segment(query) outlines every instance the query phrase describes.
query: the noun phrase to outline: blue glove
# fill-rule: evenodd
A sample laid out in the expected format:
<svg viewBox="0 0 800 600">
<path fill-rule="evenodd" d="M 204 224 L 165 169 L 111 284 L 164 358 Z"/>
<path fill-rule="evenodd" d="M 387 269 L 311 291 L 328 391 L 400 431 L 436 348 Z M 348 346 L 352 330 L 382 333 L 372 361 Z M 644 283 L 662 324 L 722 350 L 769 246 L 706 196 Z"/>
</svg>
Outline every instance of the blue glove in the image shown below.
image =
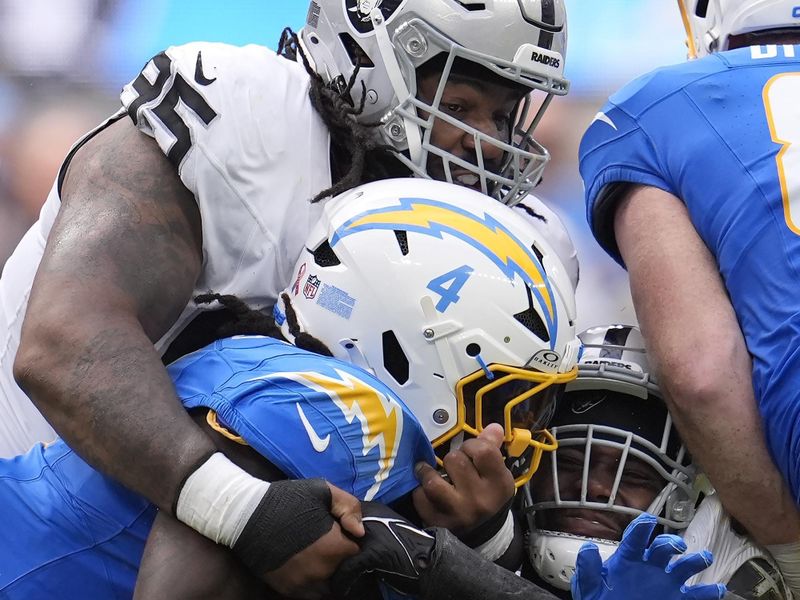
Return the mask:
<svg viewBox="0 0 800 600">
<path fill-rule="evenodd" d="M 578 552 L 575 572 L 571 581 L 572 600 L 722 600 L 727 588 L 722 584 L 684 585 L 686 580 L 711 565 L 713 556 L 707 551 L 687 555 L 670 562 L 675 555 L 684 553 L 687 545 L 679 536 L 667 534 L 658 535 L 648 547 L 646 546 L 658 521 L 654 516 L 644 513 L 632 521 L 625 530 L 619 548 L 603 565 L 596 544 L 586 542 Z"/>
</svg>

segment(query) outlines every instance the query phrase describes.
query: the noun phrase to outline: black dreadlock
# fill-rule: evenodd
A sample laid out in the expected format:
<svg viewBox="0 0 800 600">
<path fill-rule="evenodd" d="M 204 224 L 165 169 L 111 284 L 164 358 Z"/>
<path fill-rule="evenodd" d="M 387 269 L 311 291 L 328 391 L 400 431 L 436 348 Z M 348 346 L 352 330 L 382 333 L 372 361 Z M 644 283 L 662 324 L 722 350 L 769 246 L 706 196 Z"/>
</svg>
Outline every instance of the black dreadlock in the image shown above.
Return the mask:
<svg viewBox="0 0 800 600">
<path fill-rule="evenodd" d="M 207 293 L 194 297 L 195 304 L 208 304 L 217 300 L 222 306 L 219 310 L 205 311 L 189 324 L 172 344 L 162 358 L 163 364 L 168 364 L 219 339 L 239 335 L 261 335 L 287 341 L 271 316 L 260 310 L 253 309 L 235 295 L 226 295 L 214 293 Z M 331 352 L 324 343 L 311 335 L 300 331 L 298 320 L 288 296 L 283 294 L 290 334 L 295 338 L 294 346 L 326 356 L 332 356 Z"/>
<path fill-rule="evenodd" d="M 523 202 L 519 202 L 513 207 L 525 211 L 529 215 L 534 218 L 539 220 L 547 224 L 547 219 L 542 215 L 536 212 L 534 209 Z"/>
<path fill-rule="evenodd" d="M 323 342 L 309 334 L 300 330 L 300 328 L 296 313 L 287 294 L 284 292 L 281 296 L 284 302 L 289 333 L 294 337 L 296 346 L 325 356 L 334 356 L 329 349 Z"/>
<path fill-rule="evenodd" d="M 338 79 L 326 84 L 320 75 L 314 71 L 299 42 L 298 35 L 288 26 L 282 32 L 276 53 L 296 62 L 298 55 L 311 79 L 309 95 L 313 106 L 330 131 L 333 185 L 317 194 L 311 201 L 316 202 L 326 197 L 336 195 L 361 184 L 383 179 L 408 176 L 410 172 L 396 157 L 397 151 L 389 145 L 382 143 L 375 129 L 380 123 L 361 123 L 355 118 L 363 112 L 367 89 L 362 84 L 361 97 L 358 106 L 354 105 L 351 94 L 360 66 L 356 66 L 347 84 Z"/>
</svg>

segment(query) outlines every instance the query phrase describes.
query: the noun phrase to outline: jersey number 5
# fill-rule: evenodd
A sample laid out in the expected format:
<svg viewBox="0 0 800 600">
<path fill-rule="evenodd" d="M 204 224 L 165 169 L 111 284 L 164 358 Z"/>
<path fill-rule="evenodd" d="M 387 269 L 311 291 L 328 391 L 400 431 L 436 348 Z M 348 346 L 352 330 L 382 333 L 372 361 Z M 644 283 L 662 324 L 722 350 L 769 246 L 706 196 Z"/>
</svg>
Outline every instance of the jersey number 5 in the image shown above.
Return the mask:
<svg viewBox="0 0 800 600">
<path fill-rule="evenodd" d="M 795 234 L 800 235 L 800 110 L 798 110 L 798 98 L 800 98 L 800 73 L 782 73 L 771 78 L 764 87 L 762 94 L 772 140 L 782 146 L 776 157 L 777 166 L 782 195 L 785 220 L 788 226 Z"/>
</svg>

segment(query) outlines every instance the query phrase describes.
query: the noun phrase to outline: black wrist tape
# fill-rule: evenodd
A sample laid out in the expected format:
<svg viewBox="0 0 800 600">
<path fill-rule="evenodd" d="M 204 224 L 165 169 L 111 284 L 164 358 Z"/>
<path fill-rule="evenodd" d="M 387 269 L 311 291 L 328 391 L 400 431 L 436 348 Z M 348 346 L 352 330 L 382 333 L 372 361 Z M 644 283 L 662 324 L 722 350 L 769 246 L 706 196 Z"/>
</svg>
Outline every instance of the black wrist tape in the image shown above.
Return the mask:
<svg viewBox="0 0 800 600">
<path fill-rule="evenodd" d="M 247 567 L 257 574 L 273 571 L 282 565 L 290 558 L 310 545 L 331 530 L 335 520 L 330 513 L 331 501 L 330 489 L 323 479 L 281 481 L 272 483 L 234 545 L 233 550 Z"/>
<path fill-rule="evenodd" d="M 497 513 L 471 530 L 459 536 L 460 539 L 463 543 L 471 548 L 477 548 L 491 539 L 499 532 L 506 522 L 513 499 L 511 500 Z"/>
</svg>

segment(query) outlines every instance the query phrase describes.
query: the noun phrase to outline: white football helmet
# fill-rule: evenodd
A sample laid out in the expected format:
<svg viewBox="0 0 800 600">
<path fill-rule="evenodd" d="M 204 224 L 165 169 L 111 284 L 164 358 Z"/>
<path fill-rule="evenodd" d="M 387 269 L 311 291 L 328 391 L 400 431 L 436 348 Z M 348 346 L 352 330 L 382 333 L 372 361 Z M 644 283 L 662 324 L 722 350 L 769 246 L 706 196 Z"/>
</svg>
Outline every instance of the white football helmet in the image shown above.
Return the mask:
<svg viewBox="0 0 800 600">
<path fill-rule="evenodd" d="M 466 435 L 476 435 L 491 421 L 504 425 L 507 455 L 522 483 L 536 469 L 542 451 L 555 448 L 545 429 L 559 385 L 575 379 L 580 343 L 574 332 L 575 303 L 572 287 L 565 270 L 548 243 L 520 214 L 476 191 L 443 182 L 406 178 L 370 183 L 340 195 L 326 205 L 320 222 L 314 227 L 296 267 L 294 283 L 282 295 L 274 314 L 286 338 L 293 341 L 290 313 L 294 312 L 300 329 L 325 343 L 335 356 L 369 370 L 396 392 L 420 421 L 434 447 L 456 444 Z"/>
<path fill-rule="evenodd" d="M 696 58 L 728 49 L 730 36 L 757 31 L 800 26 L 800 5 L 793 0 L 678 0 L 684 26 L 687 32 L 687 44 L 689 58 Z"/>
<path fill-rule="evenodd" d="M 641 477 L 640 473 L 627 474 L 626 467 L 632 457 L 649 466 L 663 481 L 663 487 L 655 495 L 647 511 L 655 516 L 667 532 L 686 528 L 693 517 L 698 492 L 695 488 L 695 472 L 650 372 L 643 339 L 637 327 L 612 325 L 592 328 L 579 335 L 585 348 L 578 365 L 579 374 L 576 380 L 568 384 L 551 422 L 551 431 L 558 441 L 558 449 L 552 454 L 551 471 L 552 490 L 548 498 L 536 498 L 531 484 L 526 487 L 523 498 L 529 526 L 529 557 L 536 572 L 545 582 L 559 589 L 569 589 L 578 550 L 585 541 L 597 543 L 604 560 L 618 547 L 618 540 L 591 538 L 546 528 L 549 511 L 570 511 L 562 514 L 569 518 L 578 510 L 603 511 L 616 514 L 616 522 L 626 522 L 643 512 L 631 507 L 617 505 L 617 494 L 624 477 Z M 593 450 L 601 447 L 620 451 L 613 484 L 607 499 L 594 498 L 589 490 L 589 471 Z M 564 449 L 577 447 L 583 451 L 580 497 L 562 497 L 568 486 L 559 481 L 559 455 Z"/>
<path fill-rule="evenodd" d="M 380 132 L 388 144 L 406 153 L 399 158 L 418 176 L 429 177 L 426 165 L 431 154 L 442 160 L 447 181 L 453 182 L 453 171 L 466 171 L 479 178 L 482 191 L 508 203 L 517 202 L 537 184 L 549 156 L 546 150 L 533 139 L 532 132 L 553 95 L 566 95 L 569 85 L 563 74 L 566 45 L 566 10 L 561 0 L 312 0 L 304 28 L 300 33 L 300 41 L 316 72 L 326 81 L 347 83 L 360 64 L 352 94 L 357 107 L 364 87 L 366 91 L 365 108 L 359 119 L 366 123 L 381 122 Z M 491 137 L 450 116 L 439 108 L 440 98 L 456 60 L 472 63 L 522 88 L 543 91 L 544 100 L 539 106 L 528 93 L 518 109 L 510 140 Z M 475 165 L 431 144 L 431 130 L 437 118 L 460 128 L 475 138 L 477 156 Z M 417 98 L 416 69 L 437 55 L 442 58 L 443 70 L 434 101 L 430 105 Z M 500 169 L 485 169 L 481 143 L 502 149 L 505 159 Z"/>
</svg>

